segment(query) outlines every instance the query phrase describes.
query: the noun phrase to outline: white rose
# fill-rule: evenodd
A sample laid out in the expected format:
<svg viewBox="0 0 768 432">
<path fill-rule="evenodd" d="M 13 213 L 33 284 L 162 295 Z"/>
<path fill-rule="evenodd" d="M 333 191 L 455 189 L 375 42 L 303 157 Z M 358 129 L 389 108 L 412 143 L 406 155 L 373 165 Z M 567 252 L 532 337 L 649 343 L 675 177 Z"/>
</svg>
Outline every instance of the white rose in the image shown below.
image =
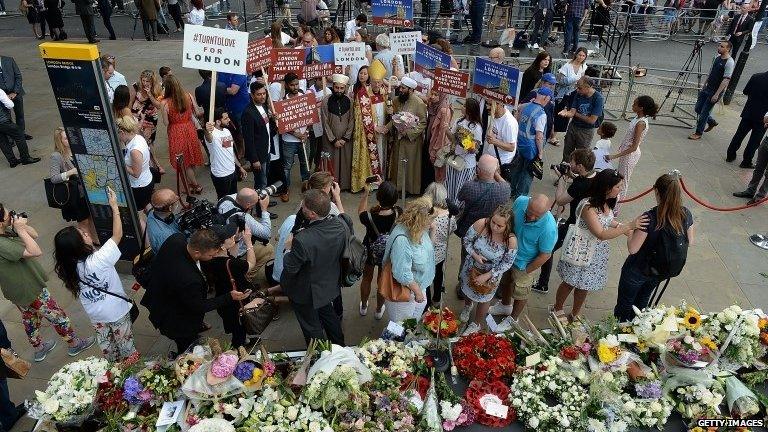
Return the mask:
<svg viewBox="0 0 768 432">
<path fill-rule="evenodd" d="M 650 405 L 650 410 L 653 412 L 658 412 L 662 410 L 662 405 L 657 401 L 652 401 Z"/>
<path fill-rule="evenodd" d="M 568 418 L 566 417 L 562 417 L 560 420 L 560 422 L 561 426 L 566 427 L 570 426 L 570 422 Z"/>
<path fill-rule="evenodd" d="M 537 417 L 531 417 L 528 422 L 529 426 L 534 429 L 536 429 L 538 426 L 539 425 L 539 421 Z"/>
<path fill-rule="evenodd" d="M 624 409 L 629 411 L 635 409 L 636 405 L 634 401 L 630 400 L 626 402 L 625 402 L 623 406 Z"/>
<path fill-rule="evenodd" d="M 613 375 L 609 372 L 605 372 L 602 377 L 603 381 L 608 382 L 612 382 L 614 379 Z"/>
<path fill-rule="evenodd" d="M 59 405 L 60 407 L 58 400 L 52 398 L 46 400 L 42 402 L 42 407 L 45 413 L 51 415 L 55 413 L 59 410 Z"/>
<path fill-rule="evenodd" d="M 696 340 L 690 335 L 686 335 L 683 340 L 686 344 L 691 344 Z"/>
</svg>

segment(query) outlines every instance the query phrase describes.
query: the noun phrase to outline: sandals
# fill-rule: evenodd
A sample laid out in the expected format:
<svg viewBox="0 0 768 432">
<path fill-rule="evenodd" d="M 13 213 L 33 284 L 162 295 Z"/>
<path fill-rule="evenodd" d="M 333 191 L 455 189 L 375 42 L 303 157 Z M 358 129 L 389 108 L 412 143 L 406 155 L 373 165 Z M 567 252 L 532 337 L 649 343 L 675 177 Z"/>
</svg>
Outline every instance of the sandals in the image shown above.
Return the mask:
<svg viewBox="0 0 768 432">
<path fill-rule="evenodd" d="M 554 310 L 554 305 L 550 305 L 549 307 L 549 311 L 552 312 L 557 319 L 560 323 L 560 324 L 564 326 L 568 325 L 571 322 L 568 315 L 567 317 L 563 310 Z"/>
<path fill-rule="evenodd" d="M 190 183 L 189 185 L 190 193 L 195 195 L 199 195 L 201 194 L 203 190 L 203 186 L 200 185 L 195 183 Z"/>
</svg>

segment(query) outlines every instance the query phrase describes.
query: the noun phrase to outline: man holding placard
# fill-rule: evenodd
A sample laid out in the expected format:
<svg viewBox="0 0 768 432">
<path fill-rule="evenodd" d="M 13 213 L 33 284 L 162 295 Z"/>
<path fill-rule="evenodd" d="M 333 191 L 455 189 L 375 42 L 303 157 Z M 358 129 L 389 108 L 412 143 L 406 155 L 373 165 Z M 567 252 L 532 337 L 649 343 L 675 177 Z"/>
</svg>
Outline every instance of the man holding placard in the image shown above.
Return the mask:
<svg viewBox="0 0 768 432">
<path fill-rule="evenodd" d="M 351 100 L 346 94 L 347 85 L 350 77 L 340 74 L 333 74 L 332 79 L 332 94 L 323 101 L 321 108 L 323 127 L 323 150 L 331 154 L 332 171 L 341 190 L 351 190 L 351 174 L 353 147 L 352 138 L 354 127 L 354 120 Z"/>
<path fill-rule="evenodd" d="M 390 179 L 397 184 L 399 188 L 404 188 L 408 194 L 422 194 L 421 180 L 422 152 L 424 137 L 424 132 L 426 128 L 426 105 L 415 93 L 418 83 L 411 78 L 405 76 L 400 83 L 398 96 L 393 100 L 393 118 L 385 127 L 376 129 L 382 133 L 387 133 L 394 127 L 396 131 L 396 137 L 393 154 L 393 158 L 390 164 Z M 400 176 L 404 175 L 399 171 L 401 160 L 406 160 L 405 165 L 404 181 Z"/>
<path fill-rule="evenodd" d="M 294 157 L 298 155 L 300 167 L 300 172 L 302 181 L 308 180 L 310 175 L 307 163 L 307 157 L 305 153 L 305 144 L 309 136 L 308 127 L 300 127 L 301 128 L 282 134 L 283 148 L 283 166 L 285 177 L 285 192 L 279 196 L 282 202 L 288 202 L 291 178 L 291 172 L 294 161 Z M 284 99 L 289 99 L 303 94 L 299 87 L 299 78 L 295 73 L 289 72 L 284 76 L 285 95 Z"/>
</svg>

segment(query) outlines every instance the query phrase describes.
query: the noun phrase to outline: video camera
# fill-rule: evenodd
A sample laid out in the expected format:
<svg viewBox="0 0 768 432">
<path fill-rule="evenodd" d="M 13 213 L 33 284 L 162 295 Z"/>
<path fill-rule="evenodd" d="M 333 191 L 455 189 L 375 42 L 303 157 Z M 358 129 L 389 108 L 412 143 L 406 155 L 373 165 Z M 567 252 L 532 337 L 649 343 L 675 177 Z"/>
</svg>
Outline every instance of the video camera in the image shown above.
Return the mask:
<svg viewBox="0 0 768 432">
<path fill-rule="evenodd" d="M 216 224 L 214 216 L 217 215 L 215 205 L 204 199 L 191 202 L 192 207 L 180 214 L 178 218 L 178 224 L 181 231 L 188 237 L 197 230 L 209 227 Z"/>
</svg>

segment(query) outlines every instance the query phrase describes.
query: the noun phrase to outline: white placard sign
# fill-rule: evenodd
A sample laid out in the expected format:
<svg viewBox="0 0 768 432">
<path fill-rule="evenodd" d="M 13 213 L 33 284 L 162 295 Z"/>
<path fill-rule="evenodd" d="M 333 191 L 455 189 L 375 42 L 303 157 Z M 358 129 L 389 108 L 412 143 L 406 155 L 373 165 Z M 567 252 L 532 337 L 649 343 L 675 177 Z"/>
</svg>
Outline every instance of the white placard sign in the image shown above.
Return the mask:
<svg viewBox="0 0 768 432">
<path fill-rule="evenodd" d="M 399 337 L 403 335 L 405 331 L 405 329 L 401 324 L 391 321 L 387 324 L 386 330 L 395 335 Z"/>
<path fill-rule="evenodd" d="M 399 55 L 407 55 L 414 54 L 416 49 L 416 43 L 422 41 L 422 35 L 421 31 L 415 31 L 411 32 L 389 33 L 391 48 L 393 52 Z"/>
<path fill-rule="evenodd" d="M 335 64 L 343 66 L 352 65 L 363 64 L 366 62 L 365 49 L 365 43 L 361 42 L 352 42 L 350 43 L 334 43 L 334 52 Z"/>
<path fill-rule="evenodd" d="M 182 66 L 186 68 L 208 70 L 227 73 L 240 74 L 246 74 L 248 42 L 248 33 L 239 31 L 192 25 L 186 25 L 184 34 L 183 55 Z"/>
</svg>

